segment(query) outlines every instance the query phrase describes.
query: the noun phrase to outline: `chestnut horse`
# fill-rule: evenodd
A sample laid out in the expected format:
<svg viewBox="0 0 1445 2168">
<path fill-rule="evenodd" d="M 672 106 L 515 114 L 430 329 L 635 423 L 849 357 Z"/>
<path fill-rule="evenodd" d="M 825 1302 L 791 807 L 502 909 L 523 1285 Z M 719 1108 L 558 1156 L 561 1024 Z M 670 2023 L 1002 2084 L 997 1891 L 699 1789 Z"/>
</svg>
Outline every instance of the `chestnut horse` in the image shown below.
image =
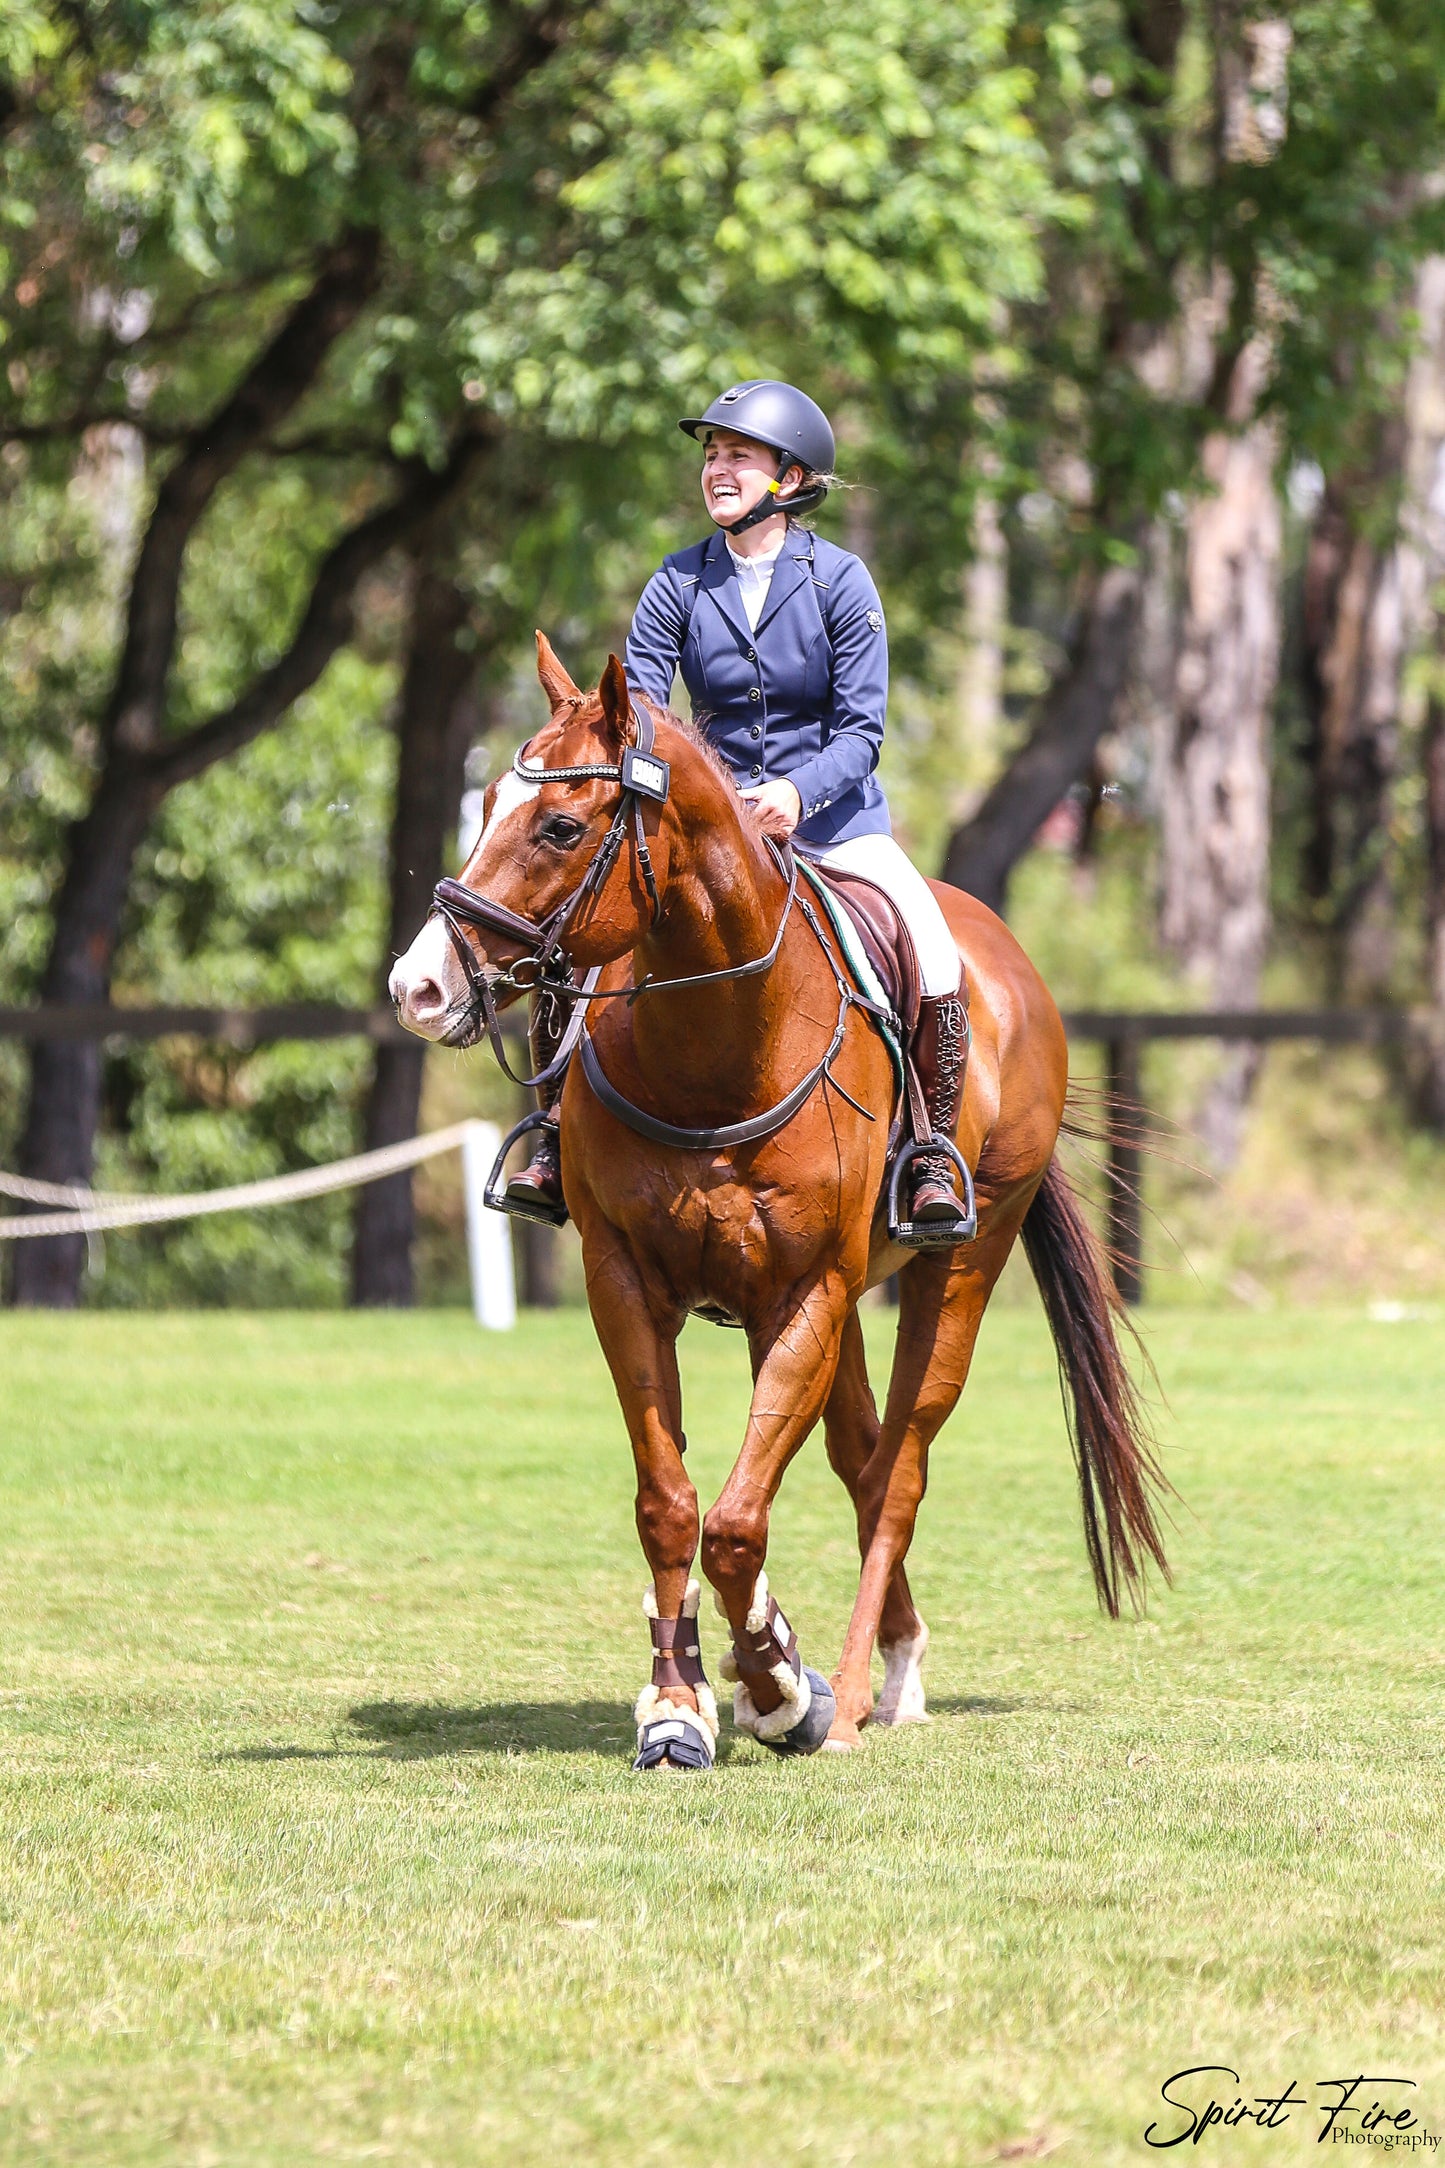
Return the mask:
<svg viewBox="0 0 1445 2168">
<path fill-rule="evenodd" d="M 718 1719 L 701 1658 L 696 1555 L 731 1629 L 735 1722 L 783 1753 L 857 1745 L 862 1724 L 925 1718 L 921 1665 L 928 1638 L 904 1570 L 934 1437 L 961 1395 L 985 1306 L 1020 1232 L 1056 1341 L 1080 1480 L 1086 1541 L 1100 1599 L 1112 1616 L 1151 1558 L 1167 1572 L 1150 1493 L 1158 1478 L 1116 1337 L 1117 1297 L 1055 1150 L 1066 1100 L 1067 1052 L 1060 1017 L 1041 980 L 1001 920 L 963 892 L 935 887 L 963 959 L 973 1035 L 956 1141 L 976 1179 L 977 1239 L 952 1251 L 905 1250 L 890 1242 L 882 1201 L 896 1083 L 889 1052 L 871 1015 L 843 1000 L 837 938 L 820 913 L 791 906 L 788 853 L 767 841 L 724 768 L 693 729 L 630 691 L 613 656 L 595 693 L 582 694 L 539 633 L 539 674 L 552 718 L 487 794 L 482 836 L 390 980 L 401 1021 L 425 1038 L 466 1046 L 481 1037 L 483 1010 L 537 982 L 538 928 L 587 980 L 588 1061 L 572 1060 L 559 1107 L 565 1196 L 581 1237 L 589 1303 L 636 1459 L 636 1522 L 653 1581 L 644 1603 L 654 1642 L 654 1673 L 638 1704 L 640 1766 L 710 1766 Z M 821 1415 L 829 1460 L 853 1498 L 863 1566 L 833 1686 L 805 1668 L 764 1574 L 771 1510 L 785 1470 Z M 686 1316 L 701 1308 L 745 1327 L 755 1383 L 742 1451 L 704 1520 L 687 1470 L 676 1342 Z M 857 1306 L 864 1289 L 899 1274 L 898 1339 L 882 1422 L 869 1387 Z M 815 1085 L 781 1124 L 745 1143 L 670 1144 L 640 1135 L 607 1098 L 662 1127 L 725 1132 L 785 1103 L 812 1073 Z M 627 795 L 624 761 L 642 743 L 666 795 Z M 878 1639 L 886 1680 L 876 1706 L 869 1675 Z"/>
</svg>

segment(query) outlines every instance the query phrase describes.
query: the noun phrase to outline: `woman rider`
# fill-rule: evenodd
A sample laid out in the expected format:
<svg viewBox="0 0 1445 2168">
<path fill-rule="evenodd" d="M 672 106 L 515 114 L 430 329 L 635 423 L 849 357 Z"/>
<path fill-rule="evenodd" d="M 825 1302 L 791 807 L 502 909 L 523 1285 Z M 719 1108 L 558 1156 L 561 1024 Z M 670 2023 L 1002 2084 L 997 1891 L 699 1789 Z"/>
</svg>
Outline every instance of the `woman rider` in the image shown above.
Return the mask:
<svg viewBox="0 0 1445 2168">
<path fill-rule="evenodd" d="M 959 954 L 938 902 L 891 835 L 890 811 L 875 775 L 885 724 L 889 658 L 882 608 L 872 578 L 860 559 L 794 523 L 826 497 L 835 454 L 833 433 L 824 412 L 804 392 L 775 380 L 749 380 L 731 388 L 679 428 L 704 444 L 701 492 L 718 534 L 666 558 L 639 598 L 626 647 L 628 681 L 662 706 L 669 705 L 675 673 L 681 673 L 698 723 L 774 834 L 788 835 L 809 858 L 873 880 L 894 902 L 914 938 L 924 999 L 913 1049 L 934 1135 L 951 1136 L 957 1113 L 964 1047 Z M 950 1246 L 968 1232 L 948 1158 L 925 1150 L 912 1162 L 909 1216 L 931 1245 Z M 546 1126 L 530 1165 L 508 1184 L 507 1201 L 532 1216 L 564 1218 L 556 1127 Z"/>
</svg>

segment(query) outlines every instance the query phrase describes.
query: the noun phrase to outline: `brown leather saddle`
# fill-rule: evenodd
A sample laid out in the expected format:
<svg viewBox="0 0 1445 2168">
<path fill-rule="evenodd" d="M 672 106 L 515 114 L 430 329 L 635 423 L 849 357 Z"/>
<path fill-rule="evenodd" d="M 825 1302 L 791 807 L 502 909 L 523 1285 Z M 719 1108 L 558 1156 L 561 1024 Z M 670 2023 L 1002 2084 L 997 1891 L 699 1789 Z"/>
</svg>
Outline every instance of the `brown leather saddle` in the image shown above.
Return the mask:
<svg viewBox="0 0 1445 2168">
<path fill-rule="evenodd" d="M 912 936 L 890 897 L 879 885 L 864 876 L 821 865 L 810 859 L 809 867 L 839 899 L 857 931 L 859 941 L 902 1026 L 906 1045 L 918 1023 L 921 998 L 921 978 Z"/>
</svg>

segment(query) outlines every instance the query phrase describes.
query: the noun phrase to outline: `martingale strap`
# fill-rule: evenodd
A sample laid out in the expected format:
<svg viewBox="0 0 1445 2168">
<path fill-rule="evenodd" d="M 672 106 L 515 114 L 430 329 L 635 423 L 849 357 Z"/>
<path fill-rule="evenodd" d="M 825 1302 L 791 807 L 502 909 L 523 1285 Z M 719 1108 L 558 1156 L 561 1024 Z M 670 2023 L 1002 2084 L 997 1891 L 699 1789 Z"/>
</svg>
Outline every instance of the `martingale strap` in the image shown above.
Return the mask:
<svg viewBox="0 0 1445 2168">
<path fill-rule="evenodd" d="M 462 964 L 474 1004 L 447 1035 L 447 1043 L 468 1044 L 478 1013 L 503 1073 L 524 1089 L 544 1088 L 563 1072 L 574 1050 L 579 1050 L 587 1082 L 602 1105 L 626 1126 L 654 1143 L 689 1150 L 726 1149 L 762 1140 L 783 1128 L 825 1081 L 867 1121 L 876 1119 L 832 1075 L 832 1064 L 844 1046 L 849 1010 L 857 1008 L 881 1022 L 888 1013 L 850 986 L 807 899 L 798 895 L 798 866 L 790 845 L 764 838 L 787 887 L 774 939 L 764 953 L 742 964 L 675 978 L 645 977 L 635 986 L 600 988 L 595 966 L 580 987 L 575 984 L 563 945 L 565 935 L 612 870 L 631 822 L 637 865 L 650 901 L 654 927 L 660 920 L 662 904 L 643 824 L 642 801 L 665 802 L 669 785 L 668 765 L 654 755 L 655 727 L 647 706 L 633 702 L 636 744 L 625 747 L 619 764 L 529 765 L 525 746 L 513 758 L 513 772 L 526 783 L 613 780 L 621 787 L 612 822 L 576 890 L 546 922 L 531 921 L 450 878 L 437 883 L 433 901 Z M 815 935 L 833 974 L 839 995 L 837 1020 L 828 1048 L 811 1070 L 774 1106 L 739 1122 L 701 1129 L 668 1123 L 628 1100 L 608 1079 L 584 1021 L 591 1001 L 621 998 L 633 1003 L 646 993 L 693 988 L 768 972 L 776 962 L 795 904 Z M 496 999 L 539 990 L 571 1000 L 574 1011 L 555 1056 L 533 1077 L 518 1077 L 506 1057 Z M 527 952 L 501 971 L 481 967 L 463 931 L 468 926 L 501 935 Z"/>
<path fill-rule="evenodd" d="M 473 998 L 474 1010 L 460 1017 L 444 1043 L 468 1044 L 476 1014 L 480 1015 L 499 1065 L 510 1080 L 526 1089 L 543 1088 L 564 1071 L 581 1035 L 586 1006 L 593 1000 L 625 999 L 630 1005 L 646 992 L 687 989 L 768 972 L 776 961 L 797 896 L 798 871 L 790 847 L 764 838 L 787 887 L 775 936 L 764 953 L 740 965 L 668 979 L 647 976 L 634 986 L 600 988 L 600 967 L 593 968 L 579 988 L 563 950 L 563 938 L 588 900 L 601 889 L 618 857 L 630 816 L 636 862 L 650 902 L 653 926 L 661 922 L 662 902 L 644 826 L 643 801 L 665 802 L 670 784 L 669 765 L 654 754 L 655 726 L 646 707 L 634 704 L 630 710 L 637 737 L 616 766 L 590 763 L 548 767 L 528 763 L 526 745 L 513 757 L 512 772 L 527 783 L 614 780 L 621 785 L 619 802 L 608 829 L 576 892 L 546 921 L 532 921 L 448 876 L 435 885 L 432 908 L 442 919 L 460 961 Z M 529 992 L 549 992 L 576 1005 L 568 1030 L 554 1058 L 534 1077 L 518 1077 L 506 1057 L 496 999 Z M 465 935 L 466 926 L 497 934 L 527 951 L 503 970 L 489 972 L 480 966 Z"/>
<path fill-rule="evenodd" d="M 607 1078 L 590 1033 L 583 1031 L 578 1046 L 586 1080 L 601 1104 L 627 1127 L 653 1142 L 685 1150 L 724 1150 L 767 1138 L 785 1126 L 825 1081 L 867 1121 L 876 1119 L 833 1076 L 831 1066 L 844 1045 L 849 1012 L 855 1008 L 877 1017 L 878 1007 L 857 993 L 844 977 L 816 917 L 805 898 L 798 904 L 832 969 L 839 996 L 839 1008 L 833 1036 L 823 1056 L 783 1099 L 758 1114 L 735 1123 L 708 1128 L 691 1128 L 669 1123 L 632 1103 Z"/>
</svg>

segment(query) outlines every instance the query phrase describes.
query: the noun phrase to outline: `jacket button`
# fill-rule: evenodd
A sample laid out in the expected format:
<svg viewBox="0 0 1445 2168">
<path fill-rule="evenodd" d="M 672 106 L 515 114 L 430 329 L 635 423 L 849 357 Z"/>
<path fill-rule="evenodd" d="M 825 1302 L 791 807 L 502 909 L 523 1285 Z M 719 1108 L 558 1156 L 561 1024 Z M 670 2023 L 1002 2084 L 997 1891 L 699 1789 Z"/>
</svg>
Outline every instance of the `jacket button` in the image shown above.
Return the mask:
<svg viewBox="0 0 1445 2168">
<path fill-rule="evenodd" d="M 762 769 L 760 764 L 755 763 L 751 769 L 751 774 L 754 779 L 761 777 Z"/>
<path fill-rule="evenodd" d="M 751 662 L 756 662 L 756 649 L 751 647 L 747 650 L 746 659 Z"/>
<path fill-rule="evenodd" d="M 750 727 L 750 737 L 754 740 L 760 739 L 761 733 L 761 726 L 756 724 Z"/>
<path fill-rule="evenodd" d="M 761 699 L 761 690 L 756 686 L 749 689 L 749 701 L 756 702 Z"/>
</svg>

